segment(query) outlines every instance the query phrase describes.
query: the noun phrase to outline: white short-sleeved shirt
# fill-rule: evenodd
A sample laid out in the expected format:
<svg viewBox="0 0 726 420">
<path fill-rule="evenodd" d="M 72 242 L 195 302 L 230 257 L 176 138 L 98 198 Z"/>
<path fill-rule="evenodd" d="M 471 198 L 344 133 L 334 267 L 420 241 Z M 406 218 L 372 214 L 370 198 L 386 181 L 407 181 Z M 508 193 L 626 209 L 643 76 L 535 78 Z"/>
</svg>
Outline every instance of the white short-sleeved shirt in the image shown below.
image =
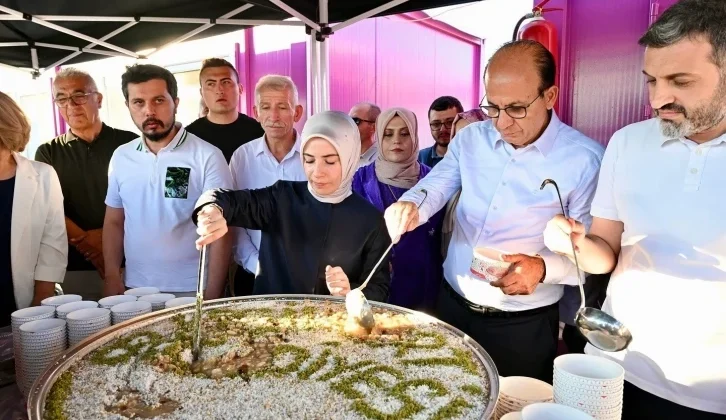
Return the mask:
<svg viewBox="0 0 726 420">
<path fill-rule="evenodd" d="M 216 188 L 232 188 L 232 180 L 225 158 L 220 150 L 180 127 L 178 133 L 169 144 L 156 155 L 149 151 L 142 137 L 119 147 L 113 154 L 109 167 L 109 185 L 105 203 L 111 207 L 124 209 L 124 250 L 126 261 L 124 280 L 127 287 L 153 286 L 168 292 L 195 292 L 198 273 L 199 253 L 195 248 L 196 228 L 191 218 L 197 200 L 204 191 Z"/>
<path fill-rule="evenodd" d="M 270 186 L 279 180 L 300 181 L 307 180 L 304 171 L 300 154 L 300 141 L 295 132 L 296 141 L 293 147 L 280 163 L 278 162 L 268 147 L 264 136 L 241 146 L 234 153 L 229 163 L 235 189 L 257 189 Z M 256 274 L 258 266 L 259 253 L 261 238 L 261 232 L 256 230 L 237 228 L 237 238 L 234 251 L 235 261 L 249 272 Z"/>
<path fill-rule="evenodd" d="M 628 126 L 615 133 L 604 156 L 597 191 L 591 209 L 592 216 L 623 222 L 622 248 L 616 268 L 612 275 L 603 309 L 625 324 L 633 333 L 633 341 L 627 350 L 616 353 L 604 353 L 588 345 L 587 353 L 608 357 L 622 364 L 626 370 L 626 380 L 648 392 L 681 405 L 704 411 L 726 414 L 726 135 L 700 145 L 686 139 L 669 139 L 661 134 L 658 119 L 653 119 Z"/>
</svg>

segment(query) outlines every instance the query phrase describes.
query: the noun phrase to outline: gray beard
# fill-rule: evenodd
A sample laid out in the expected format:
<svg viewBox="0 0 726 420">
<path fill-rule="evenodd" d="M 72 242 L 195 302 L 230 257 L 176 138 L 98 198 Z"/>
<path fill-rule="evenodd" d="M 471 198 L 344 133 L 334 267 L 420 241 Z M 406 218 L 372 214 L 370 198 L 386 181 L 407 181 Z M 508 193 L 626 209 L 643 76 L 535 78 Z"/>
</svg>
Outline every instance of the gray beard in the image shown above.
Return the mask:
<svg viewBox="0 0 726 420">
<path fill-rule="evenodd" d="M 726 117 L 726 79 L 723 79 L 714 95 L 708 103 L 697 108 L 692 111 L 686 111 L 684 121 L 677 123 L 672 121 L 660 119 L 660 127 L 663 135 L 669 138 L 686 138 L 693 135 L 707 131 L 722 123 Z"/>
</svg>

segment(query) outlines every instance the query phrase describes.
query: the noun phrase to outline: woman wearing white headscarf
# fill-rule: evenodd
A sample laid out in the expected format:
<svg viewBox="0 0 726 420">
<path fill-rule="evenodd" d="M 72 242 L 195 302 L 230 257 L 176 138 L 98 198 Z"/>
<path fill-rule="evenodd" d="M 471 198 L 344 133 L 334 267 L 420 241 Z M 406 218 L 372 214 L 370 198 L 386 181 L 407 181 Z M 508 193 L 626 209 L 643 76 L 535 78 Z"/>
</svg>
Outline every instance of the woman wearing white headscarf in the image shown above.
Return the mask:
<svg viewBox="0 0 726 420">
<path fill-rule="evenodd" d="M 416 115 L 405 108 L 392 108 L 380 114 L 376 122 L 376 127 L 378 142 L 378 155 L 375 162 L 358 170 L 353 179 L 353 190 L 362 196 L 382 212 L 389 206 L 395 202 L 432 169 L 418 162 L 418 129 Z M 422 311 L 432 311 L 435 306 L 442 279 L 442 258 L 440 253 L 441 229 L 443 210 L 422 225 L 402 238 L 394 247 L 391 253 L 391 285 L 388 303 Z"/>
<path fill-rule="evenodd" d="M 270 187 L 256 190 L 214 190 L 206 192 L 198 201 L 193 217 L 200 236 L 197 246 L 209 244 L 222 237 L 227 231 L 229 225 L 262 231 L 258 274 L 253 289 L 253 294 L 330 294 L 342 296 L 363 282 L 391 243 L 381 212 L 351 190 L 351 183 L 360 159 L 360 138 L 356 124 L 344 113 L 328 111 L 313 115 L 306 123 L 301 135 L 303 165 L 308 181 L 279 181 Z M 390 280 L 388 270 L 379 268 L 363 292 L 368 299 L 386 302 Z M 388 261 L 384 260 L 380 267 L 388 267 Z"/>
</svg>

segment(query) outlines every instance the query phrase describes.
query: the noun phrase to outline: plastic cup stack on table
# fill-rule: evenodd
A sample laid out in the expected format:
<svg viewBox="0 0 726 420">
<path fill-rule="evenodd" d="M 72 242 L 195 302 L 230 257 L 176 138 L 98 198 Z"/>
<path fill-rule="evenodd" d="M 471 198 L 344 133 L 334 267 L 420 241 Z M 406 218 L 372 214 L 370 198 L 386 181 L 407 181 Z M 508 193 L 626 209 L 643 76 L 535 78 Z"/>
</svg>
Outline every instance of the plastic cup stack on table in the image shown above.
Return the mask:
<svg viewBox="0 0 726 420">
<path fill-rule="evenodd" d="M 98 303 L 94 301 L 77 301 L 64 304 L 56 307 L 56 317 L 60 319 L 66 319 L 66 316 L 70 313 L 77 310 L 91 308 L 98 308 Z"/>
<path fill-rule="evenodd" d="M 99 306 L 103 308 L 110 309 L 114 306 L 121 303 L 132 302 L 137 300 L 137 296 L 131 295 L 114 295 L 116 296 L 111 296 L 103 298 L 99 300 Z"/>
<path fill-rule="evenodd" d="M 140 288 L 136 288 L 130 289 L 124 292 L 124 295 L 130 295 L 138 297 L 148 295 L 161 293 L 159 289 L 155 287 L 138 287 Z"/>
<path fill-rule="evenodd" d="M 110 310 L 103 308 L 88 308 L 75 311 L 68 314 L 66 318 L 68 325 L 69 345 L 73 346 L 88 337 L 110 326 L 111 320 Z"/>
<path fill-rule="evenodd" d="M 165 303 L 168 301 L 176 298 L 176 296 L 172 294 L 164 293 L 157 293 L 155 294 L 145 295 L 138 298 L 139 301 L 144 301 L 152 303 L 152 311 L 161 310 L 165 308 Z"/>
<path fill-rule="evenodd" d="M 165 303 L 165 307 L 168 308 L 176 307 L 196 303 L 196 297 L 179 297 L 170 300 Z"/>
<path fill-rule="evenodd" d="M 33 383 L 40 375 L 67 347 L 66 320 L 47 318 L 25 323 L 19 327 L 21 352 L 15 356 L 21 358 L 21 371 L 17 373 L 18 385 L 23 394 L 27 395 Z"/>
<path fill-rule="evenodd" d="M 588 414 L 598 420 L 620 420 L 622 413 L 624 370 L 619 364 L 605 358 L 581 354 L 568 354 L 556 358 L 554 364 L 554 395 L 556 403 L 575 408 Z"/>
<path fill-rule="evenodd" d="M 523 409 L 521 413 L 521 420 L 593 420 L 593 417 L 585 413 L 574 408 L 554 403 L 537 403 L 528 406 Z"/>
<path fill-rule="evenodd" d="M 18 310 L 11 314 L 11 323 L 13 339 L 13 347 L 16 375 L 20 376 L 19 372 L 22 372 L 22 358 L 18 356 L 21 355 L 21 341 L 20 326 L 26 323 L 37 320 L 54 318 L 55 312 L 55 306 L 38 306 L 36 307 L 30 307 Z"/>
<path fill-rule="evenodd" d="M 549 384 L 533 378 L 516 376 L 500 378 L 500 392 L 494 416 L 495 419 L 500 419 L 508 413 L 519 412 L 525 407 L 531 404 L 549 402 L 553 402 L 553 387 Z"/>
<path fill-rule="evenodd" d="M 68 294 L 66 295 L 52 296 L 41 301 L 41 306 L 48 306 L 57 307 L 67 303 L 81 301 L 82 297 L 80 295 Z"/>
<path fill-rule="evenodd" d="M 114 325 L 144 314 L 150 313 L 152 310 L 152 303 L 145 301 L 134 301 L 132 302 L 121 303 L 112 307 L 111 311 L 113 323 Z"/>
</svg>

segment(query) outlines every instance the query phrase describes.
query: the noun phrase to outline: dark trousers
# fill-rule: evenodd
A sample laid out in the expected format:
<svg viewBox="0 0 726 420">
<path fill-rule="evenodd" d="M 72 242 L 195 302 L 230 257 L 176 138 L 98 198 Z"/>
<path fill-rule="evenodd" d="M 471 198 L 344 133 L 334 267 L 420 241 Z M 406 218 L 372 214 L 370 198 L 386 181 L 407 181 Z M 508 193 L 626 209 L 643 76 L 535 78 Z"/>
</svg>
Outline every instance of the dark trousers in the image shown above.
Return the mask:
<svg viewBox="0 0 726 420">
<path fill-rule="evenodd" d="M 459 329 L 477 341 L 493 359 L 500 376 L 528 376 L 552 383 L 553 363 L 557 351 L 559 310 L 557 304 L 533 310 L 518 312 L 499 312 L 483 313 L 473 308 L 472 304 L 456 293 L 444 279 L 439 295 L 436 312 L 439 319 Z"/>
<path fill-rule="evenodd" d="M 722 420 L 726 419 L 726 415 L 705 412 L 686 407 L 661 398 L 647 392 L 626 381 L 624 385 L 623 404 L 623 413 L 622 420 L 718 420 Z"/>
<path fill-rule="evenodd" d="M 250 273 L 241 266 L 239 266 L 235 272 L 234 283 L 234 296 L 249 296 L 253 294 L 253 289 L 255 278 L 254 274 Z"/>
<path fill-rule="evenodd" d="M 568 324 L 565 324 L 562 337 L 565 344 L 567 348 L 567 353 L 576 353 L 583 354 L 587 341 L 577 329 L 576 327 Z"/>
</svg>

